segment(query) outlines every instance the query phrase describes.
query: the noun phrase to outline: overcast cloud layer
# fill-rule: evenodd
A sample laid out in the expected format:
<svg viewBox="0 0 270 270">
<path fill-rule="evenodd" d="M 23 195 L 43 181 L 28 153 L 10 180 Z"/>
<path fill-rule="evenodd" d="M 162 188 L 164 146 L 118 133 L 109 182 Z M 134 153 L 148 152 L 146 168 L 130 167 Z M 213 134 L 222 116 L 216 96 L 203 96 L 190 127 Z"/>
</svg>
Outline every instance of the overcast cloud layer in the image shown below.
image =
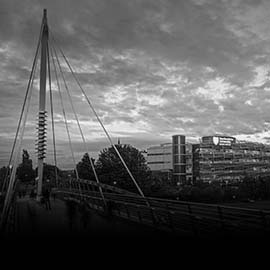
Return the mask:
<svg viewBox="0 0 270 270">
<path fill-rule="evenodd" d="M 234 135 L 240 139 L 267 142 L 269 138 L 270 104 L 269 66 L 270 54 L 270 1 L 246 0 L 217 1 L 213 0 L 85 0 L 73 1 L 69 0 L 39 1 L 0 0 L 0 98 L 0 165 L 6 165 L 14 136 L 30 72 L 39 33 L 43 8 L 47 8 L 49 26 L 59 45 L 64 51 L 84 88 L 109 132 L 116 142 L 118 137 L 125 143 L 130 143 L 141 149 L 160 143 L 170 141 L 173 134 L 184 134 L 191 140 L 205 135 L 220 134 Z M 67 69 L 62 61 L 65 75 L 90 149 L 95 155 L 108 144 L 99 126 Z M 66 167 L 72 167 L 59 98 L 57 91 L 53 91 L 55 109 L 58 153 L 61 158 L 60 165 Z M 38 80 L 35 85 L 25 136 L 24 146 L 32 152 L 34 148 L 36 117 L 38 109 Z M 71 108 L 65 95 L 65 102 L 77 160 L 85 153 Z M 51 134 L 49 138 L 48 163 L 51 159 Z"/>
</svg>

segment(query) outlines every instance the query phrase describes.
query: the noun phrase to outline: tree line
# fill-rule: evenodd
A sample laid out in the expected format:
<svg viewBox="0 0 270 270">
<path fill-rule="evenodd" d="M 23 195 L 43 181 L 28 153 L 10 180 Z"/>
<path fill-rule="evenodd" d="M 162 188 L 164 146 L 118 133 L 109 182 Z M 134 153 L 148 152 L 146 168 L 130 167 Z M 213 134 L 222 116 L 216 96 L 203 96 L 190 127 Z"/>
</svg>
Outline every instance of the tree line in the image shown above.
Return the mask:
<svg viewBox="0 0 270 270">
<path fill-rule="evenodd" d="M 198 182 L 193 185 L 189 185 L 178 187 L 167 180 L 152 174 L 141 151 L 130 145 L 117 144 L 115 146 L 123 158 L 135 179 L 146 196 L 149 196 L 189 201 L 211 203 L 217 203 L 247 200 L 265 200 L 270 199 L 270 177 L 260 177 L 256 179 L 251 177 L 246 177 L 236 185 L 221 185 L 219 181 L 213 184 Z M 138 192 L 128 173 L 121 162 L 114 148 L 110 147 L 102 150 L 99 155 L 97 160 L 91 159 L 100 182 L 103 183 L 125 189 L 132 192 Z M 17 177 L 21 182 L 28 183 L 34 183 L 37 173 L 37 168 L 33 169 L 33 165 L 27 150 L 23 150 L 22 156 L 22 160 L 17 169 Z M 87 180 L 95 181 L 95 176 L 93 171 L 88 153 L 85 153 L 80 161 L 76 165 L 79 178 Z M 66 173 L 53 165 L 48 164 L 44 164 L 44 173 L 43 177 L 50 180 L 50 184 L 55 185 L 56 172 L 60 182 L 62 178 L 66 177 Z M 7 167 L 0 168 L 0 186 L 1 190 L 6 174 L 11 170 Z M 73 177 L 76 175 L 74 170 Z"/>
<path fill-rule="evenodd" d="M 100 182 L 128 190 L 132 192 L 138 192 L 128 173 L 121 162 L 113 147 L 102 149 L 97 160 L 91 159 Z M 141 151 L 129 145 L 119 144 L 115 146 L 121 155 L 132 174 L 145 194 L 149 196 L 155 187 L 157 180 L 152 176 L 151 172 L 147 166 L 146 161 Z M 16 177 L 23 183 L 34 183 L 35 179 L 37 176 L 37 168 L 33 169 L 33 165 L 27 150 L 23 150 L 22 157 L 22 161 L 17 168 Z M 91 166 L 89 154 L 86 152 L 76 166 L 79 178 L 87 180 L 91 180 L 95 181 L 95 177 L 94 172 Z M 55 184 L 56 174 L 54 165 L 44 164 L 43 178 L 50 180 L 51 184 Z M 6 167 L 2 167 L 0 170 L 0 187 L 2 187 L 5 177 L 10 168 Z M 66 177 L 65 171 L 56 168 L 58 177 L 61 182 L 61 178 Z M 74 169 L 73 176 L 76 175 Z"/>
<path fill-rule="evenodd" d="M 245 201 L 245 202 L 259 200 L 270 200 L 270 177 L 266 176 L 255 178 L 249 176 L 245 176 L 241 181 L 232 185 L 222 184 L 218 182 L 208 183 L 198 183 L 192 186 L 188 186 L 182 187 L 179 193 L 179 199 L 186 201 L 190 201 L 208 203 L 238 202 Z"/>
</svg>

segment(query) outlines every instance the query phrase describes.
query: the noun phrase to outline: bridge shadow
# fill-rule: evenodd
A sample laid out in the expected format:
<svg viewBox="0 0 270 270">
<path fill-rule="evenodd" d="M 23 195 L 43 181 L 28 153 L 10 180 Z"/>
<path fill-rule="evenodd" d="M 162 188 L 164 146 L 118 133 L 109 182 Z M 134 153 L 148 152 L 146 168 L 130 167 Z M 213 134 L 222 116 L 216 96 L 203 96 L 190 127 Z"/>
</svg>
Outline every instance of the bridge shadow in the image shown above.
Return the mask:
<svg viewBox="0 0 270 270">
<path fill-rule="evenodd" d="M 170 234 L 156 229 L 152 227 L 121 219 L 107 214 L 107 213 L 87 208 L 85 204 L 79 204 L 71 200 L 65 200 L 56 198 L 50 200 L 50 209 L 46 209 L 46 205 L 28 197 L 17 199 L 17 227 L 16 232 L 12 233 L 13 237 L 80 237 L 95 238 L 122 237 L 120 238 L 127 237 L 169 237 Z"/>
<path fill-rule="evenodd" d="M 5 236 L 7 241 L 2 241 L 2 245 L 10 246 L 12 249 L 20 246 L 22 252 L 26 247 L 33 254 L 36 246 L 45 253 L 42 254 L 47 254 L 48 250 L 55 250 L 55 255 L 64 250 L 66 255 L 71 249 L 73 255 L 77 253 L 80 257 L 83 251 L 93 254 L 97 251 L 99 256 L 101 251 L 109 251 L 109 253 L 122 258 L 132 250 L 140 254 L 152 254 L 156 261 L 159 259 L 158 252 L 161 252 L 163 257 L 166 252 L 171 254 L 176 253 L 177 257 L 182 252 L 188 252 L 190 255 L 199 250 L 200 254 L 205 251 L 210 250 L 214 253 L 215 248 L 219 246 L 219 253 L 225 247 L 238 252 L 244 248 L 248 248 L 254 246 L 258 247 L 264 242 L 268 242 L 268 238 L 258 238 L 250 236 L 248 237 L 229 237 L 224 235 L 218 236 L 214 235 L 202 237 L 198 237 L 188 234 L 174 234 L 155 229 L 149 226 L 144 226 L 140 224 L 113 216 L 91 209 L 87 209 L 84 204 L 79 204 L 73 201 L 56 198 L 51 200 L 51 210 L 47 210 L 44 204 L 38 203 L 36 200 L 25 197 L 17 200 L 17 232 Z M 121 247 L 121 254 L 119 255 L 119 247 Z M 68 257 L 62 257 L 68 261 Z M 85 255 L 87 259 L 89 255 Z"/>
<path fill-rule="evenodd" d="M 219 241 L 228 242 L 238 240 L 248 243 L 263 239 L 258 234 L 254 235 L 238 235 L 216 234 L 212 231 L 210 235 L 198 235 L 185 232 L 176 234 L 130 220 L 114 215 L 110 214 L 110 211 L 96 210 L 89 208 L 86 203 L 71 200 L 70 198 L 58 197 L 51 198 L 49 207 L 27 196 L 17 199 L 17 211 L 16 230 L 5 237 L 19 238 L 23 237 L 28 239 L 32 238 L 40 237 L 44 239 L 61 238 L 65 240 L 76 239 L 87 239 L 91 238 L 92 240 L 116 238 L 119 239 L 129 239 L 133 242 L 144 241 L 150 240 L 155 243 L 160 242 L 170 243 L 181 241 L 181 243 L 190 244 L 193 242 L 214 242 Z M 265 240 L 270 236 L 263 235 Z M 191 228 L 190 232 L 194 231 Z"/>
</svg>

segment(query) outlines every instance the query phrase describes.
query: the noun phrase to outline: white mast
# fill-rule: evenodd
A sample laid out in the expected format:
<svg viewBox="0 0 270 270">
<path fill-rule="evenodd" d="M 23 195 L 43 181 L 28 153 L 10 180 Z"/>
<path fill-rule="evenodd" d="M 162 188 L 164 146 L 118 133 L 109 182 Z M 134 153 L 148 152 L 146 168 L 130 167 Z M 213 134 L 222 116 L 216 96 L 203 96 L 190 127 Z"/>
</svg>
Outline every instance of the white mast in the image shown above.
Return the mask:
<svg viewBox="0 0 270 270">
<path fill-rule="evenodd" d="M 37 195 L 37 200 L 40 200 L 42 193 L 43 170 L 43 166 L 46 150 L 46 92 L 46 86 L 47 64 L 47 55 L 48 33 L 47 16 L 47 12 L 44 8 L 43 15 L 42 26 L 41 49 L 40 75 L 40 85 L 39 104 L 38 127 L 38 139 L 37 143 L 38 163 L 38 172 Z"/>
</svg>

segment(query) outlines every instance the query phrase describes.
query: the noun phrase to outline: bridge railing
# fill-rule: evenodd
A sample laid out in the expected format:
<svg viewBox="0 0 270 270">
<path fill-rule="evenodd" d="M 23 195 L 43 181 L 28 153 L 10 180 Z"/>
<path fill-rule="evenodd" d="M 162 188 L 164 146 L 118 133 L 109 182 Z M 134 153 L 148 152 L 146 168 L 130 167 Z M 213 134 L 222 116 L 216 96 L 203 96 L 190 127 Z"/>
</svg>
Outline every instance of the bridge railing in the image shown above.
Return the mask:
<svg viewBox="0 0 270 270">
<path fill-rule="evenodd" d="M 60 188 L 62 187 L 75 189 L 87 191 L 99 191 L 100 186 L 104 192 L 111 192 L 119 194 L 124 194 L 134 196 L 139 196 L 138 194 L 113 186 L 102 183 L 97 183 L 96 181 L 81 179 L 71 179 L 63 181 L 60 184 Z"/>
<path fill-rule="evenodd" d="M 106 203 L 109 207 L 112 215 L 159 228 L 167 231 L 191 233 L 196 235 L 217 233 L 228 234 L 242 234 L 251 233 L 262 234 L 270 232 L 270 211 L 232 207 L 220 205 L 207 204 L 155 198 L 150 197 L 144 198 L 137 196 L 124 194 L 120 194 L 104 192 L 104 196 Z M 67 189 L 58 190 L 68 196 L 80 200 L 86 200 L 92 208 L 105 212 L 106 208 L 99 192 L 89 190 L 85 188 L 81 188 L 79 193 L 77 188 Z"/>
<path fill-rule="evenodd" d="M 18 218 L 17 211 L 18 211 L 17 204 L 17 193 L 18 181 L 16 181 L 13 188 L 12 193 L 10 197 L 10 201 L 9 201 L 5 210 L 4 212 L 2 208 L 2 211 L 0 217 L 0 221 L 1 227 L 0 225 L 1 234 L 7 234 L 16 232 L 18 224 L 17 216 Z"/>
</svg>

